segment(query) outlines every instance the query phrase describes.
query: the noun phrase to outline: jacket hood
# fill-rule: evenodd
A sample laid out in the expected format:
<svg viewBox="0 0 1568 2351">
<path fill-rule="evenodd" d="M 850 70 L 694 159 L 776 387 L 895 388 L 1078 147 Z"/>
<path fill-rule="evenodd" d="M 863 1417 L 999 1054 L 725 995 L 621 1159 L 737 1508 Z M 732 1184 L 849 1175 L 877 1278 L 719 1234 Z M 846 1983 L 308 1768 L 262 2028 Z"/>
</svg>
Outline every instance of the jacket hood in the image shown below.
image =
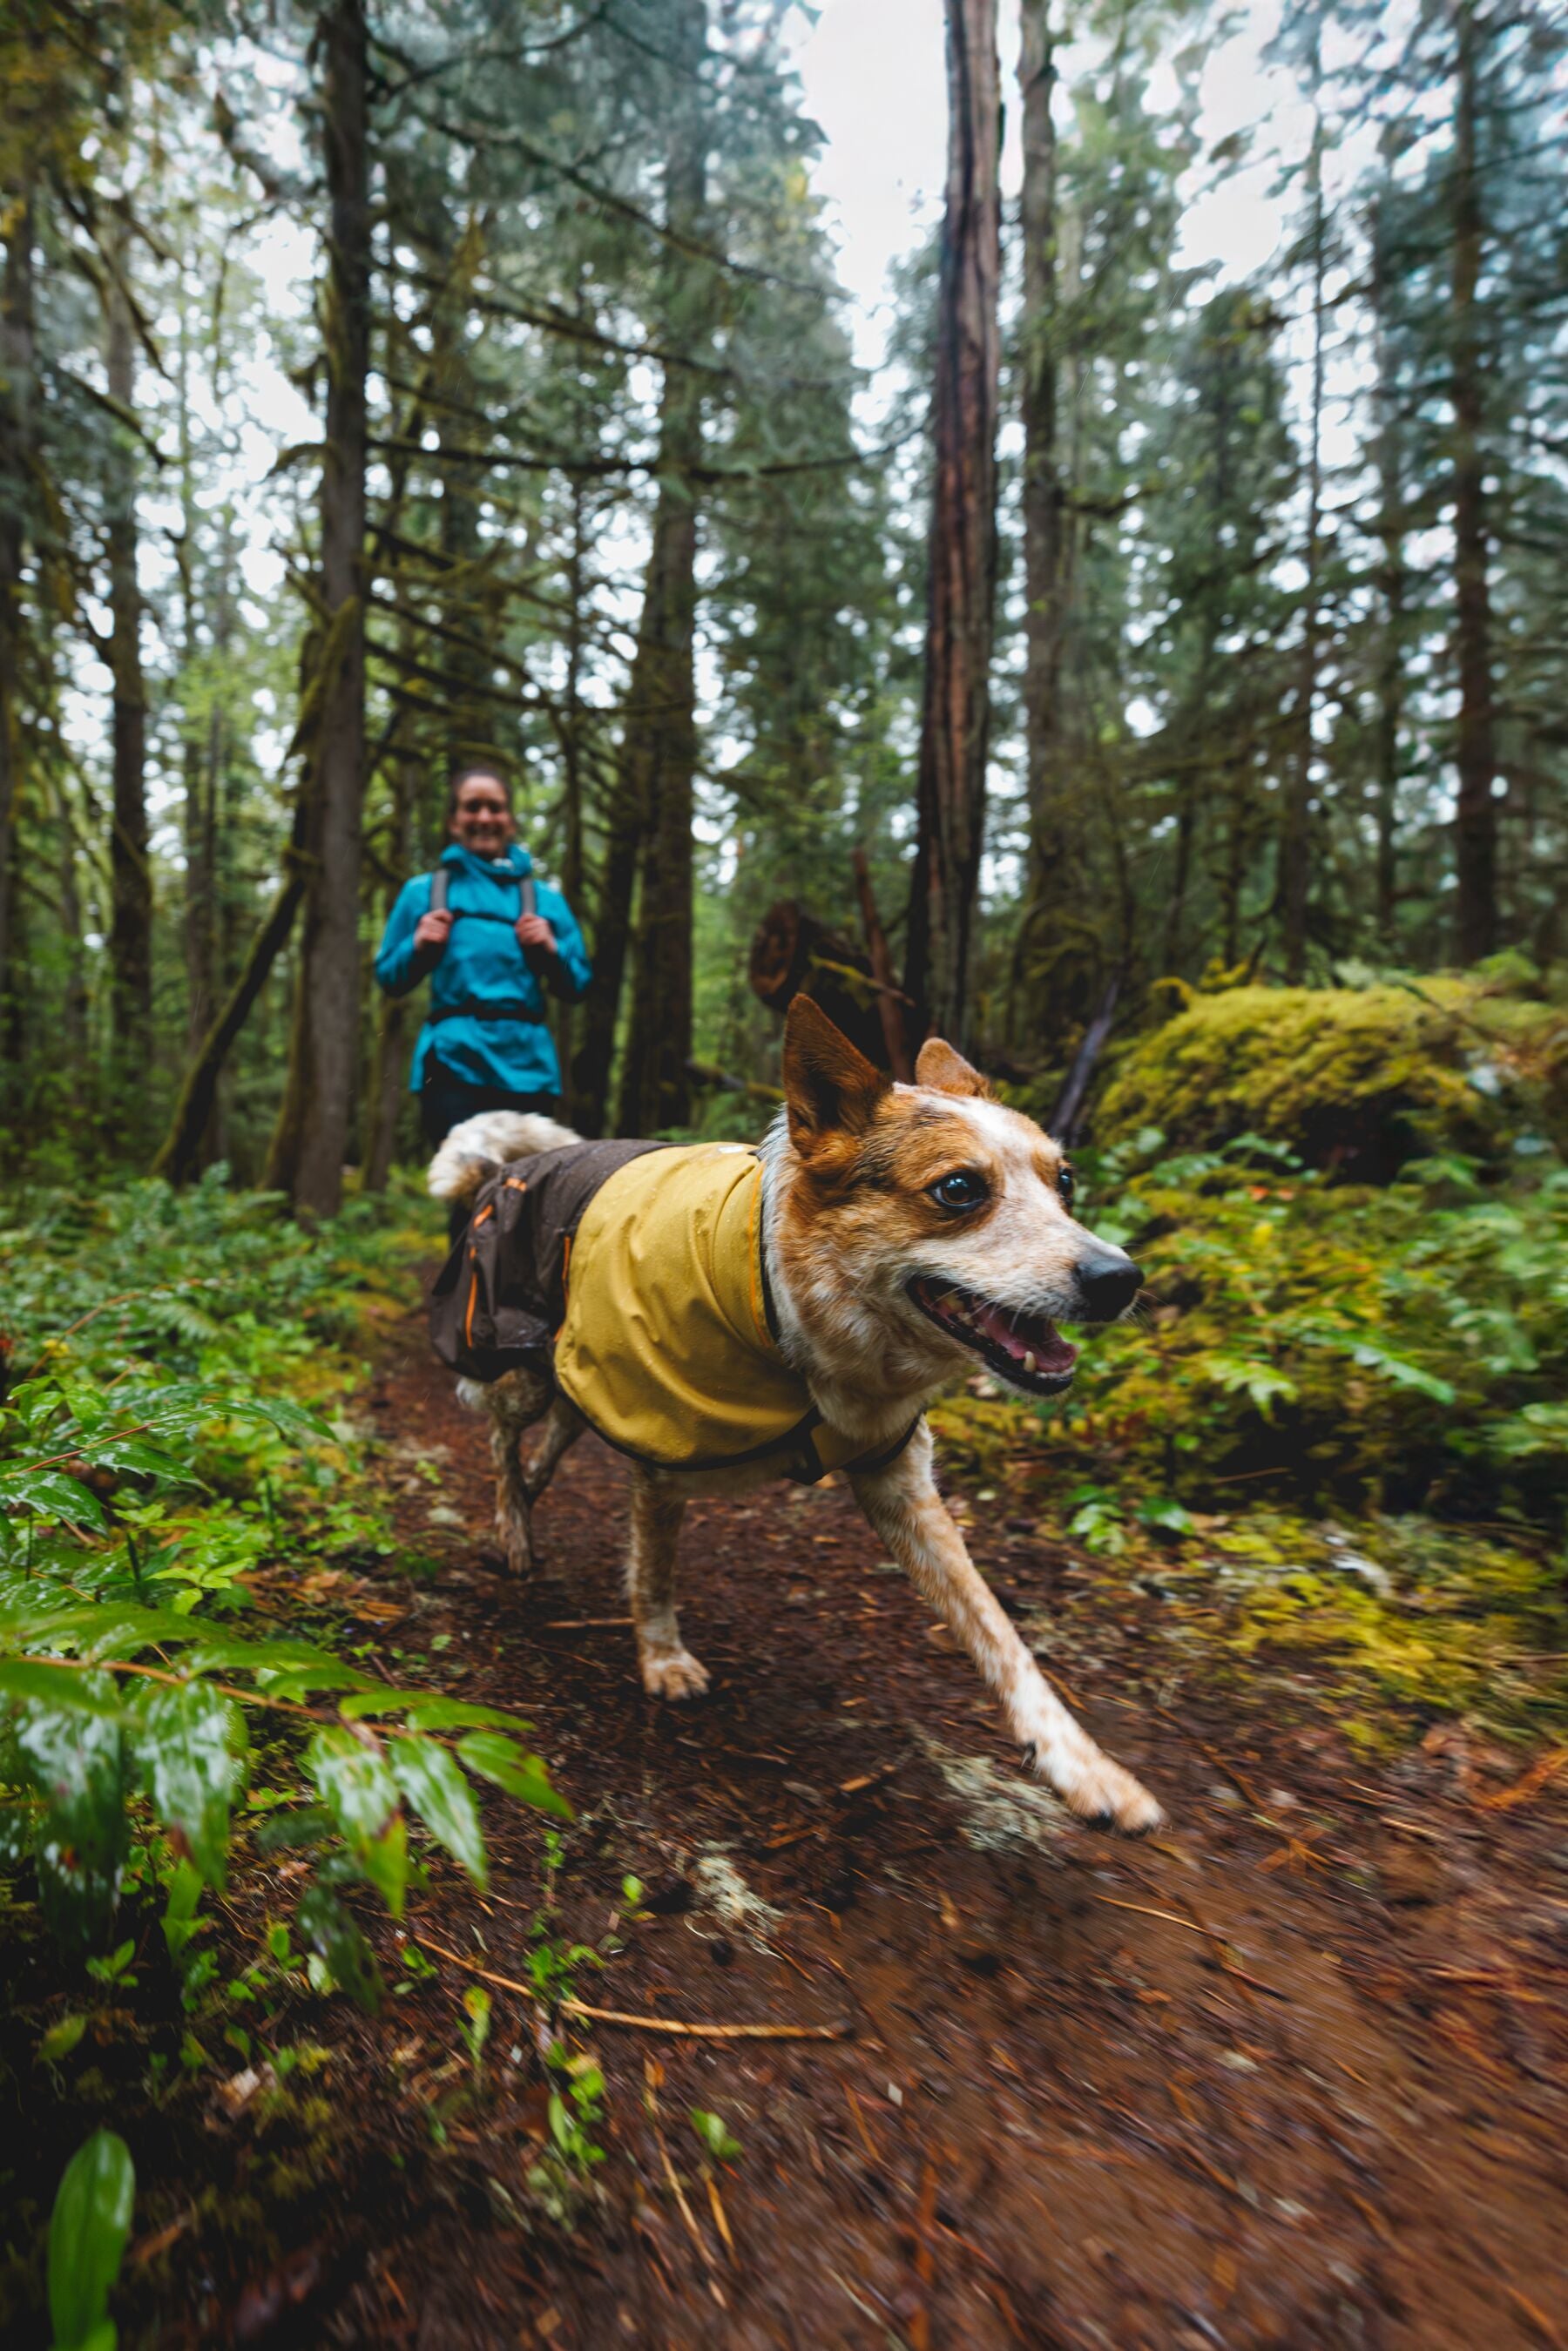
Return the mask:
<svg viewBox="0 0 1568 2351">
<path fill-rule="evenodd" d="M 442 852 L 440 862 L 443 865 L 470 872 L 476 875 L 492 877 L 499 871 L 508 872 L 517 878 L 526 878 L 532 871 L 532 859 L 528 851 L 515 841 L 509 843 L 503 859 L 493 862 L 476 855 L 453 841 Z"/>
</svg>

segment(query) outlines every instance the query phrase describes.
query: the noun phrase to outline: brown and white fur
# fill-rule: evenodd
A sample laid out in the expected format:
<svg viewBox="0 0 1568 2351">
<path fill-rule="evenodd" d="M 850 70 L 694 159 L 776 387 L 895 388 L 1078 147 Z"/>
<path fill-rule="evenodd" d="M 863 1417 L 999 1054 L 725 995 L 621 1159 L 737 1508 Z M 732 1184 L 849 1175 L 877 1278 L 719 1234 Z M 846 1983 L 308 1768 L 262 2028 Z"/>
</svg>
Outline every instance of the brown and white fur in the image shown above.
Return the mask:
<svg viewBox="0 0 1568 2351">
<path fill-rule="evenodd" d="M 1070 1384 L 1075 1351 L 1055 1332 L 1053 1319 L 1105 1322 L 1126 1309 L 1140 1280 L 1130 1259 L 1073 1221 L 1062 1152 L 1034 1123 L 992 1099 L 983 1079 L 947 1044 L 933 1039 L 920 1050 L 914 1085 L 895 1084 L 875 1070 L 807 998 L 791 1005 L 783 1050 L 786 1109 L 763 1144 L 763 1238 L 783 1354 L 804 1378 L 824 1419 L 871 1452 L 891 1442 L 939 1391 L 979 1361 L 1024 1394 L 1056 1394 Z M 1081 1818 L 1131 1833 L 1151 1829 L 1163 1817 L 1153 1797 L 1092 1741 L 1058 1698 L 973 1562 L 934 1482 L 932 1439 L 925 1423 L 888 1468 L 851 1478 L 857 1502 L 892 1555 L 969 1654 L 1033 1769 Z M 642 1677 L 648 1693 L 672 1700 L 702 1696 L 709 1677 L 683 1641 L 674 1597 L 679 1527 L 689 1498 L 747 1493 L 778 1473 L 748 1463 L 722 1470 L 682 1473 L 632 1466 L 627 1581 Z M 532 1565 L 531 1508 L 584 1423 L 570 1402 L 528 1374 L 465 1390 L 490 1413 L 500 1538 L 515 1572 Z M 494 1167 L 578 1139 L 550 1120 L 496 1112 L 465 1121 L 447 1137 L 430 1169 L 429 1189 L 445 1199 L 466 1197 Z M 543 1416 L 544 1434 L 526 1470 L 517 1454 L 522 1433 Z"/>
</svg>

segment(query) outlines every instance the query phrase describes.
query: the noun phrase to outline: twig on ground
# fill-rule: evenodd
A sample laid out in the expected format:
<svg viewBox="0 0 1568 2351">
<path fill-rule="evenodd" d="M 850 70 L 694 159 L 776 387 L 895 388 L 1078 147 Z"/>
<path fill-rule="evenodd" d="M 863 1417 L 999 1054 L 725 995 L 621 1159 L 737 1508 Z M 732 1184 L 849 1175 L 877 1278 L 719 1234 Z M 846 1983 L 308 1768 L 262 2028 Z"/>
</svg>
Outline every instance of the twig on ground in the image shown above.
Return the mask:
<svg viewBox="0 0 1568 2351">
<path fill-rule="evenodd" d="M 531 1986 L 484 1968 L 411 1928 L 411 1938 L 436 1955 L 472 1972 L 484 1980 L 512 1992 L 546 2010 L 552 2006 L 564 2015 L 672 2036 L 716 2039 L 754 2039 L 839 2041 L 852 2036 L 852 2026 L 782 2023 L 731 2023 L 689 2022 L 600 2008 L 569 1997 L 551 2003 Z"/>
<path fill-rule="evenodd" d="M 1509 1809 L 1531 1798 L 1568 1761 L 1568 1745 L 1563 1745 L 1541 1759 L 1521 1777 L 1501 1791 L 1480 1795 L 1476 1801 L 1483 1809 Z"/>
</svg>

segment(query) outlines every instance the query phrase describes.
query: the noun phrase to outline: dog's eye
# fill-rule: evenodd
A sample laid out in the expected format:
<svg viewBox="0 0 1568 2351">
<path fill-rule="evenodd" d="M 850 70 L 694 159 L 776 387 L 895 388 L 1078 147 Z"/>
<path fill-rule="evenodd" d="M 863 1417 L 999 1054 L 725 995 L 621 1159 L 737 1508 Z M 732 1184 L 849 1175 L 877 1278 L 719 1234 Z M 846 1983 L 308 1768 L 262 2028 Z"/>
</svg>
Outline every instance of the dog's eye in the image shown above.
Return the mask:
<svg viewBox="0 0 1568 2351">
<path fill-rule="evenodd" d="M 1059 1171 L 1058 1179 L 1059 1193 L 1064 1208 L 1071 1211 L 1074 1196 L 1074 1176 L 1071 1166 L 1063 1165 Z"/>
<path fill-rule="evenodd" d="M 958 1170 L 945 1176 L 930 1187 L 930 1196 L 945 1208 L 951 1210 L 966 1210 L 981 1205 L 988 1196 L 984 1178 L 973 1170 Z"/>
</svg>

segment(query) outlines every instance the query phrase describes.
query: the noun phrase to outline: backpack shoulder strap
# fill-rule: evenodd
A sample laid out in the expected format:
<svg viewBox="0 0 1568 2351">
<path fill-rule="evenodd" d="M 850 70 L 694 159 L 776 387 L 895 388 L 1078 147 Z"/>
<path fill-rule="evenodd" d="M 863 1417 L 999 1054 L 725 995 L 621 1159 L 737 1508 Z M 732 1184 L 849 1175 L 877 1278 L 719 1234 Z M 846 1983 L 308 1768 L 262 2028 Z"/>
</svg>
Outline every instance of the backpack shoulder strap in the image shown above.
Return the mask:
<svg viewBox="0 0 1568 2351">
<path fill-rule="evenodd" d="M 447 910 L 450 881 L 450 873 L 446 867 L 442 865 L 432 871 L 429 912 L 442 912 Z"/>
<path fill-rule="evenodd" d="M 531 874 L 519 879 L 519 914 L 524 916 L 532 916 L 536 910 L 536 894 L 534 883 Z"/>
</svg>

